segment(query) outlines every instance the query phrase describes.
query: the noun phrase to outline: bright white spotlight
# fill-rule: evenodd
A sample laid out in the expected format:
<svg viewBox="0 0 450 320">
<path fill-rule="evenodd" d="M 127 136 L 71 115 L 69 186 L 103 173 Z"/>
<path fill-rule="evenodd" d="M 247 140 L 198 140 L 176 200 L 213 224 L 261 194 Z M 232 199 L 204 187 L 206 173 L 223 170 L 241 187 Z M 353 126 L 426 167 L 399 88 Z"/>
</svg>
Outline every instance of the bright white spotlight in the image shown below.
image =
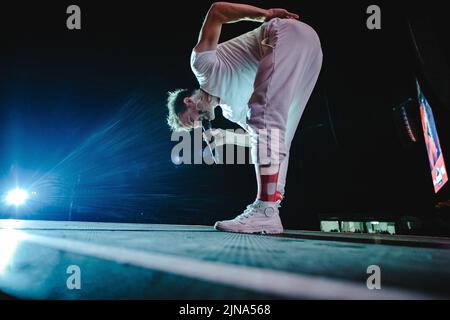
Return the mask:
<svg viewBox="0 0 450 320">
<path fill-rule="evenodd" d="M 6 199 L 7 204 L 17 206 L 23 205 L 29 197 L 29 196 L 28 192 L 22 189 L 17 188 L 13 190 L 12 190 L 7 194 Z"/>
</svg>

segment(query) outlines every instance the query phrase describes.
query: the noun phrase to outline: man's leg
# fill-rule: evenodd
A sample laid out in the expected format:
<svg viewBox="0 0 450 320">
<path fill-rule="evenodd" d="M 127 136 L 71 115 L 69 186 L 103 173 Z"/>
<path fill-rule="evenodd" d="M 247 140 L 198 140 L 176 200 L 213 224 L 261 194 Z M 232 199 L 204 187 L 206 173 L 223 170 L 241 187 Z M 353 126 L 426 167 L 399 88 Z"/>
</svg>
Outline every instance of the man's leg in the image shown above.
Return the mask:
<svg viewBox="0 0 450 320">
<path fill-rule="evenodd" d="M 268 157 L 258 155 L 255 162 L 257 175 L 258 189 L 266 188 L 262 183 L 267 179 L 260 168 L 261 164 L 279 165 L 278 183 L 277 190 L 283 196 L 287 172 L 289 149 L 297 127 L 304 109 L 316 82 L 322 64 L 322 53 L 320 47 L 320 43 L 316 34 L 310 27 L 300 22 L 294 21 L 278 20 L 268 28 L 265 41 L 265 54 L 259 65 L 254 87 L 254 92 L 249 102 L 250 111 L 248 122 L 250 126 L 252 149 L 253 156 L 257 151 L 268 149 Z M 278 132 L 281 138 L 276 141 L 280 144 L 274 159 L 273 154 L 271 136 L 272 132 Z M 259 133 L 263 130 L 269 134 L 267 138 Z"/>
<path fill-rule="evenodd" d="M 279 173 L 277 190 L 281 198 L 284 198 L 287 175 L 289 160 L 289 152 L 291 145 L 293 139 L 302 115 L 311 94 L 317 81 L 320 72 L 322 61 L 322 56 L 318 56 L 311 66 L 309 73 L 312 78 L 303 80 L 306 85 L 299 85 L 299 89 L 304 86 L 305 90 L 299 90 L 289 110 L 286 128 L 285 137 L 286 155 L 280 166 L 280 171 Z"/>
<path fill-rule="evenodd" d="M 249 103 L 249 112 L 248 119 L 252 157 L 255 164 L 255 169 L 258 186 L 257 200 L 252 204 L 248 206 L 244 213 L 232 220 L 217 222 L 215 228 L 222 231 L 241 232 L 249 233 L 254 232 L 281 233 L 283 229 L 278 213 L 277 190 L 280 167 L 286 158 L 293 135 L 285 142 L 289 110 L 302 90 L 306 90 L 304 83 L 310 81 L 309 67 L 319 56 L 321 62 L 322 54 L 318 38 L 315 32 L 308 26 L 300 22 L 284 20 L 277 20 L 269 23 L 264 43 L 266 51 L 259 64 L 254 85 L 254 91 Z M 303 111 L 304 106 L 299 110 L 298 121 Z M 314 69 L 316 79 L 318 72 Z M 282 173 L 286 174 L 284 167 Z"/>
</svg>

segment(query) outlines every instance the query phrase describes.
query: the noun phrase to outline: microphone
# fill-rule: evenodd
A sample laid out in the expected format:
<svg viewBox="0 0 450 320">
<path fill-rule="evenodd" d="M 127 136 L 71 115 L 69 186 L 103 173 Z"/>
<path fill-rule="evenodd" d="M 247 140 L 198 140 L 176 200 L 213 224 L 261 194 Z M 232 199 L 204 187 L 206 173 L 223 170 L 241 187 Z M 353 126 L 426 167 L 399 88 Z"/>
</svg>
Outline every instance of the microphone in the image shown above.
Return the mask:
<svg viewBox="0 0 450 320">
<path fill-rule="evenodd" d="M 211 121 L 205 119 L 203 120 L 202 121 L 202 126 L 203 132 L 204 134 L 207 130 L 211 130 L 212 128 Z M 219 162 L 212 148 L 210 143 L 205 139 L 205 141 L 208 146 L 215 164 L 218 164 Z M 212 143 L 214 138 L 212 136 Z"/>
<path fill-rule="evenodd" d="M 203 121 L 202 119 L 202 124 L 204 131 L 211 129 L 212 129 L 211 121 L 210 121 L 206 119 L 204 119 Z"/>
</svg>

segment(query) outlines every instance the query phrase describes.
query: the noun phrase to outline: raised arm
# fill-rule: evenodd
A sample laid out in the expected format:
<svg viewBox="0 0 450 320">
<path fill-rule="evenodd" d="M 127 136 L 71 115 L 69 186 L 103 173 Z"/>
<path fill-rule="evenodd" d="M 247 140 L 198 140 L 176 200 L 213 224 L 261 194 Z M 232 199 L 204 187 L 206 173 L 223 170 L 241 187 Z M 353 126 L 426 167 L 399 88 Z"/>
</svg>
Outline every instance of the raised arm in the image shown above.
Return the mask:
<svg viewBox="0 0 450 320">
<path fill-rule="evenodd" d="M 210 8 L 205 19 L 200 32 L 197 44 L 194 49 L 197 52 L 207 51 L 216 49 L 220 36 L 222 25 L 228 23 L 232 23 L 245 20 L 248 21 L 264 22 L 276 17 L 283 18 L 289 18 L 298 19 L 298 15 L 291 13 L 284 9 L 263 9 L 249 5 L 223 2 L 215 2 Z"/>
</svg>

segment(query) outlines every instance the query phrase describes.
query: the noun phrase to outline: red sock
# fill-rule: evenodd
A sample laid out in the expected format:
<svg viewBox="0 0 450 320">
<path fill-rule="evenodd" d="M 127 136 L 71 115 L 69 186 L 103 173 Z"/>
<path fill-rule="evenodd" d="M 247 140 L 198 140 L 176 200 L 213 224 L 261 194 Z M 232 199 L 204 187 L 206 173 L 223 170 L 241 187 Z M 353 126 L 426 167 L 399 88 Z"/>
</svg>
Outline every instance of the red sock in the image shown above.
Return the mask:
<svg viewBox="0 0 450 320">
<path fill-rule="evenodd" d="M 275 173 L 274 174 L 266 175 L 261 174 L 261 170 L 259 170 L 260 178 L 260 184 L 258 187 L 258 194 L 257 199 L 268 202 L 275 202 L 280 199 L 279 198 L 280 194 L 277 190 L 277 184 L 278 180 L 279 170 Z"/>
<path fill-rule="evenodd" d="M 283 199 L 283 195 L 278 191 L 276 191 L 276 200 L 274 201 L 279 201 L 277 200 L 282 201 Z"/>
</svg>

